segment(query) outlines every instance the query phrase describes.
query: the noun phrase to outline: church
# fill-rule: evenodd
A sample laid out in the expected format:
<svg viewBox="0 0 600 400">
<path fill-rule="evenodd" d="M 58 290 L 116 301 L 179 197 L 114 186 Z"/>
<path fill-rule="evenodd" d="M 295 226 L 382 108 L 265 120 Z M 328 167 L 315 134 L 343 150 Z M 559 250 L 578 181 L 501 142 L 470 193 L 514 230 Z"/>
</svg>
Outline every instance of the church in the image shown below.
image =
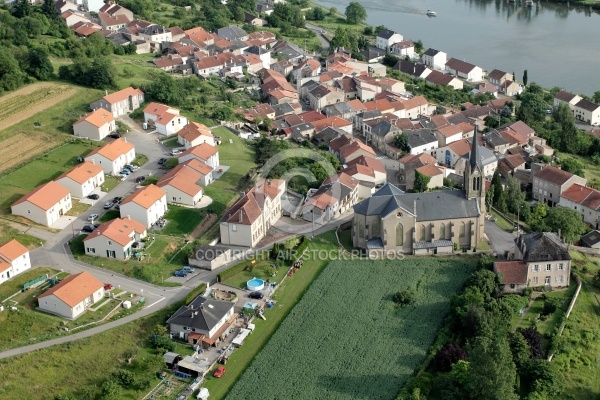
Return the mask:
<svg viewBox="0 0 600 400">
<path fill-rule="evenodd" d="M 458 251 L 466 252 L 475 250 L 484 237 L 485 197 L 485 179 L 478 148 L 478 134 L 475 130 L 469 158 L 469 165 L 465 167 L 463 190 L 452 190 L 417 193 L 407 193 L 390 184 L 383 186 L 369 198 L 355 205 L 352 229 L 353 247 L 381 252 L 394 251 L 409 254 L 440 254 Z"/>
</svg>

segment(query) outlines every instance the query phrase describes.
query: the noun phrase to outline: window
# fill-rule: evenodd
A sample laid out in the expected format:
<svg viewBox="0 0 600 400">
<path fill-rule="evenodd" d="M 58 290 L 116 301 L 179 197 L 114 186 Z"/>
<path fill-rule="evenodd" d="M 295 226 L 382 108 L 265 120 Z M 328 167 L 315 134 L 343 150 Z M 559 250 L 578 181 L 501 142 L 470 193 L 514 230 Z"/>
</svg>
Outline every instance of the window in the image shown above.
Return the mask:
<svg viewBox="0 0 600 400">
<path fill-rule="evenodd" d="M 546 276 L 548 277 L 545 277 L 545 285 L 550 285 L 551 281 L 551 277 L 550 276 Z"/>
<path fill-rule="evenodd" d="M 108 243 L 109 246 L 112 245 L 112 241 L 109 240 Z"/>
<path fill-rule="evenodd" d="M 560 271 L 564 270 L 564 265 L 563 263 L 559 263 L 558 266 L 558 270 Z"/>
<path fill-rule="evenodd" d="M 424 224 L 422 224 L 420 228 L 420 239 L 421 241 L 425 241 L 426 239 L 426 229 Z"/>
<path fill-rule="evenodd" d="M 233 224 L 232 225 L 232 231 L 235 232 L 237 231 L 237 225 Z"/>
<path fill-rule="evenodd" d="M 459 237 L 463 238 L 464 236 L 465 238 L 465 224 L 463 221 L 460 226 L 459 235 Z"/>
<path fill-rule="evenodd" d="M 537 265 L 534 265 L 533 270 L 535 272 L 539 272 L 539 265 L 535 264 Z"/>
<path fill-rule="evenodd" d="M 557 275 L 555 279 L 556 283 L 563 283 L 564 279 L 563 275 Z"/>
<path fill-rule="evenodd" d="M 550 271 L 552 270 L 551 265 L 552 264 L 547 264 L 546 267 L 546 271 Z"/>
<path fill-rule="evenodd" d="M 403 244 L 403 236 L 404 234 L 403 229 L 403 225 L 400 223 L 399 223 L 396 228 L 396 246 L 402 246 Z"/>
<path fill-rule="evenodd" d="M 538 284 L 538 277 L 533 277 L 533 283 L 534 285 Z"/>
<path fill-rule="evenodd" d="M 445 224 L 442 223 L 440 226 L 440 232 L 439 239 L 445 239 L 446 235 L 445 237 Z"/>
<path fill-rule="evenodd" d="M 95 253 L 95 248 L 87 248 L 86 251 L 88 253 Z"/>
</svg>

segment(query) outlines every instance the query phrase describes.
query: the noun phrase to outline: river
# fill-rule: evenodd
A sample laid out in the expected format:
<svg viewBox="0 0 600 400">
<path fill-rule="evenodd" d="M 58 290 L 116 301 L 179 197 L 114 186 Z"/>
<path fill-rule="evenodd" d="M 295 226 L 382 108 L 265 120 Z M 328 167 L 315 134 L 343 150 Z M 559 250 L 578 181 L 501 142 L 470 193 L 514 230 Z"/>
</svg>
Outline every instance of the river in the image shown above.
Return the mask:
<svg viewBox="0 0 600 400">
<path fill-rule="evenodd" d="M 529 82 L 536 82 L 548 88 L 558 86 L 568 91 L 590 95 L 600 88 L 600 14 L 591 11 L 587 8 L 575 8 L 547 2 L 536 3 L 530 8 L 518 4 L 497 0 L 358 0 L 365 8 L 368 15 L 367 23 L 374 26 L 383 25 L 402 34 L 405 38 L 422 41 L 425 48 L 432 47 L 447 53 L 449 58 L 454 57 L 480 66 L 485 70 L 490 71 L 495 68 L 515 73 L 517 80 L 521 81 L 524 69 L 528 70 Z M 342 14 L 351 0 L 318 0 L 319 4 L 327 8 L 336 7 Z M 424 14 L 428 9 L 436 11 L 437 17 L 428 17 Z"/>
</svg>

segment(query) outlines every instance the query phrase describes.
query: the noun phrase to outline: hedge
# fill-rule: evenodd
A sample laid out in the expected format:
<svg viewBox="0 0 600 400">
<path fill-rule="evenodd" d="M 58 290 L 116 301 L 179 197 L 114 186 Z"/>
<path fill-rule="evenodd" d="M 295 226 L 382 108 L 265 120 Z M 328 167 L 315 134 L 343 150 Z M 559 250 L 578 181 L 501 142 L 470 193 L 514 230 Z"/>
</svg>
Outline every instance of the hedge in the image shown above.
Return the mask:
<svg viewBox="0 0 600 400">
<path fill-rule="evenodd" d="M 188 304 L 192 302 L 195 298 L 204 293 L 206 289 L 206 285 L 205 283 L 201 283 L 200 285 L 195 288 L 189 293 L 188 294 L 185 299 L 185 304 Z"/>
</svg>

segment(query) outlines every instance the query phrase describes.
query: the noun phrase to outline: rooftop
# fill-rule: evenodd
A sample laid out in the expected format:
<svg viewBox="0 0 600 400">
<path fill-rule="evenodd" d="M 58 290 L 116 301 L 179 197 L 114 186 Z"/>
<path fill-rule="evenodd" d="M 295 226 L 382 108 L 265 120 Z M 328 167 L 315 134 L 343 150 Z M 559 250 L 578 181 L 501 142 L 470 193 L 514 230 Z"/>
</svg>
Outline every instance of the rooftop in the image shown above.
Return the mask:
<svg viewBox="0 0 600 400">
<path fill-rule="evenodd" d="M 78 274 L 68 276 L 59 283 L 37 297 L 41 299 L 48 296 L 53 295 L 71 307 L 74 307 L 100 289 L 104 287 L 104 284 L 89 273 L 85 271 Z"/>
</svg>

